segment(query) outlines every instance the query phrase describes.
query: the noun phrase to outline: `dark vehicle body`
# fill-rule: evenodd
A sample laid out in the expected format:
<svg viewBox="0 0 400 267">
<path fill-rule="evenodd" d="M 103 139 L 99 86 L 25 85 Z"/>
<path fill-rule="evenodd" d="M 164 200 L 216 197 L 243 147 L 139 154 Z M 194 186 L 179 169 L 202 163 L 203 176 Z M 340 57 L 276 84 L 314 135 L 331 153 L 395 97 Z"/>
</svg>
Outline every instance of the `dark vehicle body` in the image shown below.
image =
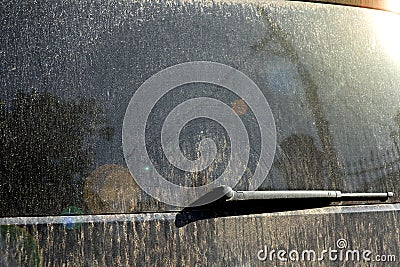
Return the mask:
<svg viewBox="0 0 400 267">
<path fill-rule="evenodd" d="M 398 31 L 400 24 L 400 15 L 386 11 L 339 5 L 292 1 L 56 1 L 24 2 L 15 0 L 2 2 L 1 15 L 0 165 L 0 266 L 396 266 L 400 258 L 400 193 L 400 60 Z M 233 186 L 235 190 L 277 191 L 282 190 L 328 190 L 363 193 L 394 192 L 394 196 L 387 199 L 361 199 L 329 202 L 323 199 L 291 199 L 228 201 L 222 199 L 201 206 L 181 207 L 164 202 L 145 191 L 134 181 L 135 174 L 128 162 L 131 155 L 124 154 L 123 127 L 129 104 L 136 91 L 152 77 L 165 69 L 186 62 L 216 62 L 240 71 L 256 84 L 266 99 L 273 115 L 275 151 L 269 166 L 262 154 L 263 134 L 257 111 L 231 91 L 210 83 L 186 83 L 168 92 L 155 103 L 146 126 L 146 148 L 153 165 L 166 180 L 182 186 L 201 186 L 216 180 L 225 170 L 244 167 L 244 172 Z M 199 97 L 215 98 L 232 108 L 248 132 L 249 161 L 232 166 L 227 161 L 232 141 L 221 125 L 204 116 L 190 121 L 179 133 L 179 147 L 186 158 L 193 160 L 201 156 L 197 149 L 203 138 L 213 139 L 217 148 L 216 157 L 210 166 L 202 171 L 186 172 L 174 167 L 162 150 L 160 134 L 163 123 L 177 105 Z M 268 174 L 259 186 L 252 188 L 251 178 L 260 166 Z M 204 105 L 205 112 L 213 113 L 213 108 Z"/>
</svg>

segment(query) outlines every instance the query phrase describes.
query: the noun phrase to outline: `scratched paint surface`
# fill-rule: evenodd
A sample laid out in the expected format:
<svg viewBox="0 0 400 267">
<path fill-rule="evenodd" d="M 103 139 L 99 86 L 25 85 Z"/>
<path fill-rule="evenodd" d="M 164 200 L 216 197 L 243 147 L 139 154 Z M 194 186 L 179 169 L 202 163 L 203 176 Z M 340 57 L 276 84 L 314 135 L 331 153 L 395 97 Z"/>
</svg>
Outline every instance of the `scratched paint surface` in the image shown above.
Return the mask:
<svg viewBox="0 0 400 267">
<path fill-rule="evenodd" d="M 30 222 L 30 218 L 20 218 L 20 227 L 33 236 L 40 248 L 39 253 L 43 266 L 342 266 L 347 263 L 356 266 L 368 266 L 371 262 L 362 261 L 361 252 L 369 249 L 375 255 L 399 255 L 398 236 L 398 221 L 399 215 L 397 206 L 387 210 L 382 206 L 372 206 L 369 212 L 360 207 L 328 208 L 301 211 L 245 215 L 225 214 L 225 216 L 217 216 L 204 212 L 136 214 L 125 217 L 121 215 L 108 215 L 86 218 L 87 222 L 74 229 L 69 229 L 67 225 L 62 223 L 38 224 L 25 224 L 21 222 Z M 261 250 L 265 250 L 267 244 L 268 254 L 273 250 L 298 251 L 311 250 L 316 252 L 315 260 L 302 260 L 282 261 L 278 259 L 276 254 L 264 259 L 261 253 L 261 261 L 256 254 Z M 330 249 L 339 251 L 360 250 L 360 260 L 339 260 L 339 254 L 332 254 L 332 259 L 336 256 L 336 260 L 330 260 L 327 253 L 324 258 L 321 251 Z M 396 261 L 382 263 L 372 262 L 373 266 L 396 266 Z M 339 249 L 337 241 L 343 239 L 347 242 L 347 246 Z M 11 251 L 11 247 L 4 246 L 5 251 Z M 55 222 L 61 218 L 52 218 Z"/>
</svg>

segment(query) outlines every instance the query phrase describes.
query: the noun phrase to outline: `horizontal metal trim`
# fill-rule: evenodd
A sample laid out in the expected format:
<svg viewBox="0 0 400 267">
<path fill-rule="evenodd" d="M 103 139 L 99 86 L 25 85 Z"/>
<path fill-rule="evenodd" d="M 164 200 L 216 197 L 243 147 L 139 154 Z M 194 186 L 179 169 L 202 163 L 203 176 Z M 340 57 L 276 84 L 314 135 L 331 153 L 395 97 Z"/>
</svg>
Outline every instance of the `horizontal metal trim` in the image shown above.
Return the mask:
<svg viewBox="0 0 400 267">
<path fill-rule="evenodd" d="M 0 225 L 28 225 L 49 224 L 94 223 L 128 222 L 131 221 L 139 222 L 156 221 L 174 221 L 178 212 L 155 212 L 153 213 L 118 214 L 90 215 L 53 216 L 33 217 L 18 217 L 0 218 Z M 301 210 L 269 213 L 255 214 L 236 216 L 233 217 L 272 217 L 276 216 L 313 215 L 333 214 L 379 212 L 396 211 L 400 211 L 400 203 L 394 204 L 359 205 L 349 206 L 334 206 Z"/>
</svg>

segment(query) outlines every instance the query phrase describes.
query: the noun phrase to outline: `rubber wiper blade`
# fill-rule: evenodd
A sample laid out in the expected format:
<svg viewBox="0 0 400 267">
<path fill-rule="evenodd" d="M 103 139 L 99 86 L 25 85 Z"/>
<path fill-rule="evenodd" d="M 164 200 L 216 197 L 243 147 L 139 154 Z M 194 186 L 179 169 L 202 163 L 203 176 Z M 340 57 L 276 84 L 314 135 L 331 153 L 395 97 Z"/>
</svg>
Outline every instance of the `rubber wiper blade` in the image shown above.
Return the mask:
<svg viewBox="0 0 400 267">
<path fill-rule="evenodd" d="M 227 186 L 223 186 L 226 201 L 258 200 L 288 199 L 323 199 L 332 201 L 349 200 L 379 199 L 384 200 L 394 196 L 394 192 L 372 193 L 342 193 L 341 191 L 321 190 L 298 190 L 276 191 L 234 191 L 231 187 Z"/>
</svg>

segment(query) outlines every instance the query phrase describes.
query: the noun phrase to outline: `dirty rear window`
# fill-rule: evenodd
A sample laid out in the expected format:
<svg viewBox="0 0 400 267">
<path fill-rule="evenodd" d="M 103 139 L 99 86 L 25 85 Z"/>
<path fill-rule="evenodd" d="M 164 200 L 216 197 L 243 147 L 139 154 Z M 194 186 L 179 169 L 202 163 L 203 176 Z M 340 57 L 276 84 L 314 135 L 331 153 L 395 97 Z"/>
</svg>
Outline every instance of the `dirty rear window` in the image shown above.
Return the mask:
<svg viewBox="0 0 400 267">
<path fill-rule="evenodd" d="M 180 209 L 141 189 L 135 176 L 153 170 L 166 181 L 184 187 L 198 187 L 213 183 L 225 183 L 218 178 L 224 174 L 237 190 L 329 189 L 347 192 L 365 192 L 396 191 L 399 181 L 400 93 L 400 66 L 399 41 L 396 30 L 400 24 L 399 16 L 388 12 L 349 7 L 297 2 L 267 1 L 262 4 L 225 2 L 124 1 L 120 3 L 60 2 L 33 4 L 16 1 L 4 4 L 2 9 L 0 117 L 0 213 L 1 217 L 73 214 L 121 213 L 174 210 Z M 129 162 L 142 156 L 137 147 L 124 148 L 123 129 L 127 114 L 133 117 L 143 115 L 137 106 L 128 107 L 134 95 L 151 77 L 168 68 L 187 62 L 208 62 L 221 64 L 241 73 L 253 82 L 267 102 L 246 103 L 255 92 L 253 87 L 240 87 L 244 95 L 219 85 L 206 82 L 184 83 L 159 96 L 150 91 L 141 96 L 144 101 L 154 99 L 145 125 L 129 125 L 129 133 L 134 135 L 144 129 L 143 144 L 147 157 L 142 166 Z M 199 169 L 182 170 L 163 148 L 162 133 L 165 121 L 178 121 L 182 116 L 188 121 L 180 127 L 175 149 L 189 161 L 201 160 L 210 163 Z M 190 104 L 192 99 L 217 99 L 238 120 L 227 121 L 228 128 L 234 130 L 239 120 L 248 142 L 240 143 L 243 147 L 231 147 L 236 142 L 224 125 L 212 119 L 220 111 L 207 101 Z M 273 120 L 266 129 L 258 113 L 271 111 Z M 204 139 L 215 148 L 212 158 L 205 158 Z M 248 151 L 248 158 L 230 163 L 230 157 Z M 175 108 L 183 105 L 186 113 L 174 112 Z M 272 147 L 264 153 L 265 144 Z"/>
</svg>

